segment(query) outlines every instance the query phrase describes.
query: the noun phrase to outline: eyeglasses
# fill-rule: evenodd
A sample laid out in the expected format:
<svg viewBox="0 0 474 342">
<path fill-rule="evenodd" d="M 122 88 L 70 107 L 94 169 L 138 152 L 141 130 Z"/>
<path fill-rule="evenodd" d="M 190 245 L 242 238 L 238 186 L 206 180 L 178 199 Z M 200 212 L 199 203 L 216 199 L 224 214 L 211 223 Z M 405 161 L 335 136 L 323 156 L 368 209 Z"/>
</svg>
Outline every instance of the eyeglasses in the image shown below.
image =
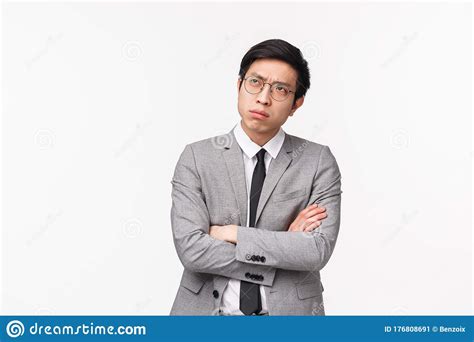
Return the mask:
<svg viewBox="0 0 474 342">
<path fill-rule="evenodd" d="M 244 79 L 244 87 L 247 92 L 251 94 L 257 94 L 261 92 L 266 84 L 270 85 L 270 95 L 274 100 L 279 102 L 283 101 L 288 97 L 290 93 L 294 93 L 294 91 L 291 91 L 286 85 L 278 83 L 271 84 L 265 82 L 261 79 L 257 77 L 251 76 Z"/>
</svg>

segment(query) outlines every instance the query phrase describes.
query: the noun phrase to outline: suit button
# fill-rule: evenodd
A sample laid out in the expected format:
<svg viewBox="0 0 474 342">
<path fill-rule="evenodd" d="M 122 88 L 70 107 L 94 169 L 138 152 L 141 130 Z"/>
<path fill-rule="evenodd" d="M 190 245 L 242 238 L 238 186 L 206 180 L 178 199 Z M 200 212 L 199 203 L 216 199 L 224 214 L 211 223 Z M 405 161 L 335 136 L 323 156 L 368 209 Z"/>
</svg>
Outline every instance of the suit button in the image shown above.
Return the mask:
<svg viewBox="0 0 474 342">
<path fill-rule="evenodd" d="M 218 298 L 219 296 L 219 292 L 216 290 L 214 290 L 213 293 L 214 298 Z"/>
<path fill-rule="evenodd" d="M 256 258 L 257 261 L 261 261 L 261 257 L 257 255 Z"/>
<path fill-rule="evenodd" d="M 251 255 L 250 254 L 246 254 L 246 260 L 251 260 Z"/>
<path fill-rule="evenodd" d="M 245 276 L 248 280 L 249 279 L 251 275 L 250 274 L 248 271 L 246 274 L 245 272 Z"/>
<path fill-rule="evenodd" d="M 256 280 L 256 275 L 255 274 L 251 274 L 251 278 L 252 280 Z"/>
<path fill-rule="evenodd" d="M 258 278 L 258 280 L 263 281 L 264 279 L 263 275 L 259 275 Z"/>
<path fill-rule="evenodd" d="M 256 256 L 254 255 L 252 255 L 251 258 L 252 261 L 255 261 L 256 260 Z"/>
<path fill-rule="evenodd" d="M 263 255 L 260 259 L 262 263 L 265 263 L 266 259 Z"/>
</svg>

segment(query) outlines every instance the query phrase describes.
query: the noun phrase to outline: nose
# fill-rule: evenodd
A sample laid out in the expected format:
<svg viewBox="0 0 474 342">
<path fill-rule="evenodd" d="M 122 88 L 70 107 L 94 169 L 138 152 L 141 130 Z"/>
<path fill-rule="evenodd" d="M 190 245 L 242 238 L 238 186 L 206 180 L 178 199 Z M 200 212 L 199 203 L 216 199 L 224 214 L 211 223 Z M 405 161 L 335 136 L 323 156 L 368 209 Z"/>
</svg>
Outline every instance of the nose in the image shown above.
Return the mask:
<svg viewBox="0 0 474 342">
<path fill-rule="evenodd" d="M 262 90 L 258 95 L 257 98 L 257 102 L 262 104 L 267 105 L 270 103 L 271 99 L 270 92 L 271 94 L 271 86 L 268 84 L 265 84 Z M 266 86 L 268 85 L 268 87 Z"/>
</svg>

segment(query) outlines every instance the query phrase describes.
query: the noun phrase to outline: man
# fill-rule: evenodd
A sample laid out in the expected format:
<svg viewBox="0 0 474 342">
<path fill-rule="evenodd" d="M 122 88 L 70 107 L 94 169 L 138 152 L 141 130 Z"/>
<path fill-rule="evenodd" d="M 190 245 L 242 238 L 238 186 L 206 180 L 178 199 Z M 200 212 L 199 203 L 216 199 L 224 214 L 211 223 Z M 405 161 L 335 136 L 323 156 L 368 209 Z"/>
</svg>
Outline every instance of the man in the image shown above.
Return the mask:
<svg viewBox="0 0 474 342">
<path fill-rule="evenodd" d="M 299 49 L 281 39 L 271 39 L 253 46 L 242 59 L 237 85 L 240 122 L 227 134 L 187 145 L 179 158 L 172 181 L 172 197 L 171 220 L 175 246 L 184 269 L 180 285 L 170 315 L 325 315 L 320 272 L 333 253 L 340 226 L 341 176 L 337 163 L 329 148 L 285 133 L 281 127 L 303 103 L 306 92 L 310 85 L 309 69 Z"/>
</svg>

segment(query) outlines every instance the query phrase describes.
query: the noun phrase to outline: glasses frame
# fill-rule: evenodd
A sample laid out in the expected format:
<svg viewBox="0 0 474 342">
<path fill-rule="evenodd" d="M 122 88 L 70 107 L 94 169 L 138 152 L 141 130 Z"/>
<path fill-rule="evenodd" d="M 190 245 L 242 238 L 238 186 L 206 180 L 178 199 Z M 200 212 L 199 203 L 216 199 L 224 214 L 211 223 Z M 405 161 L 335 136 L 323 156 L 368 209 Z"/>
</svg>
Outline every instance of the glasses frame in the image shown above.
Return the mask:
<svg viewBox="0 0 474 342">
<path fill-rule="evenodd" d="M 288 95 L 282 100 L 278 100 L 273 97 L 273 89 L 274 85 L 281 84 L 277 82 L 272 84 L 265 82 L 264 81 L 264 80 L 258 77 L 254 76 L 247 76 L 247 77 L 243 79 L 244 84 L 244 88 L 248 93 L 253 95 L 260 94 L 263 90 L 264 89 L 266 84 L 270 85 L 270 95 L 272 98 L 274 100 L 278 102 L 282 102 L 288 99 L 290 94 L 291 93 L 295 94 L 295 91 L 288 89 Z M 259 91 L 256 93 L 252 93 L 247 89 L 246 84 L 247 79 L 249 79 L 250 78 L 254 78 L 259 80 L 263 82 L 263 84 Z"/>
</svg>

